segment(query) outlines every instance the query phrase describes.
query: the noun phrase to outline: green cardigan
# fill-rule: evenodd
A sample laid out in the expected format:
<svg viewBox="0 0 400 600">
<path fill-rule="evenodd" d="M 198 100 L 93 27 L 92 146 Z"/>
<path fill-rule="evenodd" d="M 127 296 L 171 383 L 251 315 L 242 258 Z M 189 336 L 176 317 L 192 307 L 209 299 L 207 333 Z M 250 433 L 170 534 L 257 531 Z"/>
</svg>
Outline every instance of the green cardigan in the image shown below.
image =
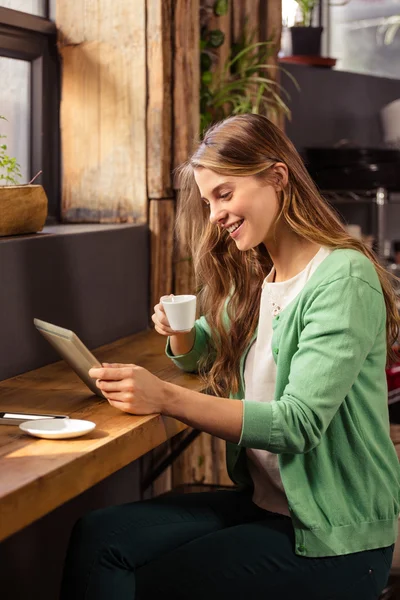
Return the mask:
<svg viewBox="0 0 400 600">
<path fill-rule="evenodd" d="M 245 448 L 265 449 L 278 454 L 280 471 L 295 531 L 296 553 L 308 557 L 319 557 L 345 554 L 392 545 L 396 541 L 399 509 L 400 469 L 395 449 L 389 435 L 387 388 L 385 370 L 386 348 L 386 311 L 381 286 L 374 267 L 370 260 L 358 251 L 336 249 L 321 263 L 298 296 L 274 319 L 272 346 L 277 367 L 275 395 L 272 402 L 245 401 L 241 446 L 227 442 L 227 469 L 232 480 L 240 485 L 252 485 L 247 466 Z M 167 355 L 183 370 L 196 372 L 199 357 L 207 351 L 210 331 L 205 318 L 201 317 L 195 324 L 196 335 L 193 349 L 187 355 L 173 356 L 167 343 Z M 250 345 L 240 359 L 241 389 L 233 398 L 244 398 L 244 364 Z"/>
</svg>

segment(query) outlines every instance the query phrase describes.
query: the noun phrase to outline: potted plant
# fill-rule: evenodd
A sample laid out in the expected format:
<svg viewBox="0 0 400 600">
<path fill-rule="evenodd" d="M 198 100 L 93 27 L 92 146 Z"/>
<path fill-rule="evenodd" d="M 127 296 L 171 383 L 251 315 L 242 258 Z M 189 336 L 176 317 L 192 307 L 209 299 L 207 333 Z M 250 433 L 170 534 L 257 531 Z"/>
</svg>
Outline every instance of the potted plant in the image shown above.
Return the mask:
<svg viewBox="0 0 400 600">
<path fill-rule="evenodd" d="M 301 20 L 292 27 L 290 27 L 292 43 L 292 55 L 297 55 L 320 56 L 321 52 L 321 38 L 323 29 L 321 26 L 315 27 L 312 25 L 313 21 L 313 13 L 318 4 L 318 0 L 296 0 L 299 6 L 301 16 Z"/>
<path fill-rule="evenodd" d="M 7 152 L 7 146 L 4 142 L 6 135 L 0 135 L 0 236 L 6 236 L 39 232 L 43 227 L 47 216 L 48 200 L 42 185 L 32 185 L 32 183 L 40 173 L 40 172 L 27 184 L 22 185 L 18 182 L 21 178 L 20 166 L 16 158 L 9 156 Z M 4 116 L 0 116 L 0 120 L 6 120 Z"/>
<path fill-rule="evenodd" d="M 221 46 L 224 41 L 224 34 L 219 30 L 208 31 L 204 26 L 201 33 L 201 53 L 200 124 L 201 132 L 212 123 L 231 115 L 247 113 L 259 113 L 266 114 L 269 118 L 284 115 L 290 119 L 290 110 L 286 102 L 291 98 L 288 93 L 274 76 L 277 69 L 285 72 L 299 90 L 297 82 L 291 74 L 281 67 L 271 64 L 270 60 L 276 49 L 272 40 L 254 43 L 255 32 L 248 32 L 245 22 L 240 40 L 232 46 L 230 55 L 220 72 L 211 71 L 215 58 L 215 50 Z"/>
</svg>

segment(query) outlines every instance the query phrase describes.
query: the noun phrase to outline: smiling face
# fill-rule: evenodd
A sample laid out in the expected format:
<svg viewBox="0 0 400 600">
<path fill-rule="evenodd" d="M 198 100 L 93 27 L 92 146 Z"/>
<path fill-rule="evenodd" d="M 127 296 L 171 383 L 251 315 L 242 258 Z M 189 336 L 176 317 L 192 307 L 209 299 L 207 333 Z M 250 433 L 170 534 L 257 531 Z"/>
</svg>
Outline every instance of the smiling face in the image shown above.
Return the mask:
<svg viewBox="0 0 400 600">
<path fill-rule="evenodd" d="M 210 207 L 210 222 L 214 225 L 228 230 L 230 235 L 235 242 L 239 250 L 244 251 L 255 247 L 262 243 L 267 245 L 273 234 L 274 225 L 279 209 L 277 194 L 275 189 L 272 185 L 253 176 L 238 177 L 221 175 L 209 169 L 197 167 L 194 171 L 195 180 L 200 192 L 202 199 Z"/>
</svg>

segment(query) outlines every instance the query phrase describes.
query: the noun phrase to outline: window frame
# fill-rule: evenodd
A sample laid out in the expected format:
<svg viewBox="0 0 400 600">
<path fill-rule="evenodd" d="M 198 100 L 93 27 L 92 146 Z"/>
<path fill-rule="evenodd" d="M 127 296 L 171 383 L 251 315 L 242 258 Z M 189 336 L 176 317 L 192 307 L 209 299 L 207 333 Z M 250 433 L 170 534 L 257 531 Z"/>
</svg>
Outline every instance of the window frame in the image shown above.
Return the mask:
<svg viewBox="0 0 400 600">
<path fill-rule="evenodd" d="M 31 108 L 30 137 L 30 163 L 29 167 L 31 179 L 42 169 L 42 173 L 34 182 L 43 185 L 48 197 L 48 223 L 60 221 L 60 145 L 59 122 L 60 90 L 60 72 L 57 48 L 57 31 L 55 23 L 46 18 L 6 8 L 0 8 L 0 56 L 28 61 L 31 66 L 31 88 L 30 92 Z M 50 8 L 48 0 L 45 7 L 48 16 Z"/>
</svg>

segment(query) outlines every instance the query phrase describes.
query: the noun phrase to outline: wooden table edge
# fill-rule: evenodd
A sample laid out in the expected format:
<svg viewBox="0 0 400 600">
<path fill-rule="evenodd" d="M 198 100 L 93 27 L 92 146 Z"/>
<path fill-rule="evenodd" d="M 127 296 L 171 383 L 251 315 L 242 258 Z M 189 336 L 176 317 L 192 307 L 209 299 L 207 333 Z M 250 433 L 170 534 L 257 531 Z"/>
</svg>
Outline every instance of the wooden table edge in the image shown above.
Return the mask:
<svg viewBox="0 0 400 600">
<path fill-rule="evenodd" d="M 0 541 L 19 531 L 63 504 L 87 490 L 107 477 L 186 429 L 187 425 L 174 419 L 160 415 L 154 415 L 147 421 L 127 431 L 94 449 L 83 453 L 79 456 L 75 457 L 73 462 L 56 468 L 15 490 L 0 500 L 1 513 L 0 526 Z M 98 465 L 95 469 L 94 462 Z"/>
<path fill-rule="evenodd" d="M 93 486 L 187 428 L 185 424 L 175 419 L 159 415 L 138 416 L 131 419 L 126 414 L 120 431 L 113 426 L 110 430 L 103 424 L 103 432 L 106 436 L 94 440 L 94 447 L 79 449 L 69 454 L 70 460 L 61 461 L 53 465 L 50 460 L 35 476 L 22 477 L 19 483 L 17 474 L 15 485 L 5 486 L 0 494 L 0 541 L 17 532 Z M 198 376 L 182 372 L 169 361 L 163 354 L 165 343 L 153 330 L 147 330 L 117 340 L 96 349 L 94 354 L 101 360 L 110 361 L 106 352 L 116 353 L 123 350 L 125 359 L 135 360 L 135 351 L 145 343 L 151 346 L 150 354 L 145 355 L 145 359 L 149 362 L 150 370 L 163 379 L 199 391 L 203 388 Z M 0 382 L 0 390 L 15 390 L 15 395 L 28 392 L 37 381 L 44 389 L 45 393 L 53 391 L 52 378 L 59 376 L 63 360 Z M 71 382 L 71 388 L 66 389 L 72 396 L 77 389 L 82 394 L 82 384 L 72 373 L 70 380 L 69 367 L 65 365 L 61 372 L 68 375 L 63 380 L 62 394 L 66 391 L 65 384 Z M 12 461 L 24 457 L 24 446 L 15 447 L 11 442 L 9 452 L 1 459 Z M 36 440 L 29 438 L 29 444 L 48 444 L 47 440 Z M 76 418 L 91 418 L 90 414 L 82 416 L 73 412 L 69 413 Z M 10 467 L 18 472 L 18 463 Z M 31 455 L 40 459 L 41 453 Z M 21 408 L 16 407 L 16 411 L 21 413 Z M 168 374 L 164 367 L 168 364 Z M 41 412 L 29 410 L 25 412 Z"/>
</svg>

